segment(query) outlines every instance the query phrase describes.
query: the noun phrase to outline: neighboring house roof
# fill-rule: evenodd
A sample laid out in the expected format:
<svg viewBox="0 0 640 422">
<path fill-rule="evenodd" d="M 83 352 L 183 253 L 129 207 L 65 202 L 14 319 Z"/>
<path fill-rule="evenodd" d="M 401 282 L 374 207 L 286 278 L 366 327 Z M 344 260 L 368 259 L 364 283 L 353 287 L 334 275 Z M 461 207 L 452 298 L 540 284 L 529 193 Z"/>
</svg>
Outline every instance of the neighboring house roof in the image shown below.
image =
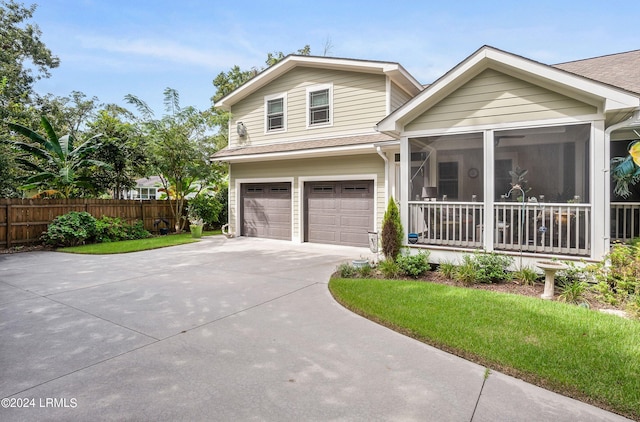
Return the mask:
<svg viewBox="0 0 640 422">
<path fill-rule="evenodd" d="M 161 181 L 159 176 L 149 176 L 151 177 L 137 179 L 136 182 L 136 187 L 160 187 L 162 186 Z"/>
<path fill-rule="evenodd" d="M 371 135 L 365 135 L 315 140 L 253 146 L 248 146 L 233 148 L 225 148 L 219 151 L 212 156 L 212 160 L 223 161 L 230 161 L 243 159 L 275 157 L 284 157 L 293 155 L 298 156 L 320 151 L 325 152 L 332 150 L 346 151 L 344 149 L 357 149 L 360 147 L 369 147 L 373 144 L 378 144 L 391 141 L 395 139 L 385 134 L 373 134 Z"/>
<path fill-rule="evenodd" d="M 255 76 L 215 103 L 215 107 L 229 111 L 233 105 L 292 69 L 296 67 L 308 67 L 330 69 L 377 74 L 385 74 L 395 83 L 412 96 L 422 91 L 423 86 L 398 63 L 390 62 L 337 58 L 312 56 L 288 55 L 284 59 Z"/>
<path fill-rule="evenodd" d="M 559 69 L 614 86 L 622 88 L 628 91 L 640 94 L 640 50 L 631 51 L 558 64 L 552 66 Z"/>
<path fill-rule="evenodd" d="M 377 129 L 381 132 L 396 136 L 400 133 L 402 126 L 413 119 L 450 94 L 484 70 L 490 68 L 512 75 L 535 84 L 549 87 L 555 91 L 562 94 L 596 106 L 602 104 L 604 112 L 630 112 L 640 107 L 640 99 L 638 95 L 622 89 L 613 87 L 577 74 L 544 64 L 488 46 L 483 46 L 420 93 L 378 123 Z"/>
</svg>

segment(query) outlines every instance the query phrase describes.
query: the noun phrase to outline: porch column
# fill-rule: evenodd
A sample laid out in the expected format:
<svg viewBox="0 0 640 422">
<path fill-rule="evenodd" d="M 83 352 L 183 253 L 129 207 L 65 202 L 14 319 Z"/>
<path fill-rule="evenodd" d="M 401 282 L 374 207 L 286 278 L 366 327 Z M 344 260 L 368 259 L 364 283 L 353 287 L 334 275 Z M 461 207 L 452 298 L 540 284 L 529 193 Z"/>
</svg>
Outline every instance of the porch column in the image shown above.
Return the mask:
<svg viewBox="0 0 640 422">
<path fill-rule="evenodd" d="M 494 130 L 484 130 L 484 137 L 483 153 L 484 159 L 484 199 L 483 244 L 484 249 L 488 252 L 494 251 L 494 193 L 495 189 L 494 152 Z"/>
<path fill-rule="evenodd" d="M 592 127 L 590 152 L 591 160 L 591 174 L 592 179 L 590 197 L 590 201 L 592 210 L 590 223 L 592 240 L 591 258 L 595 260 L 601 260 L 609 252 L 610 244 L 610 169 L 610 141 L 609 136 L 606 136 L 604 120 L 593 121 Z"/>
<path fill-rule="evenodd" d="M 408 137 L 404 136 L 400 138 L 400 186 L 401 192 L 400 211 L 401 223 L 405 233 L 402 244 L 406 246 L 408 245 L 407 235 L 409 227 L 408 212 L 409 188 L 410 158 L 411 160 L 409 146 Z"/>
</svg>

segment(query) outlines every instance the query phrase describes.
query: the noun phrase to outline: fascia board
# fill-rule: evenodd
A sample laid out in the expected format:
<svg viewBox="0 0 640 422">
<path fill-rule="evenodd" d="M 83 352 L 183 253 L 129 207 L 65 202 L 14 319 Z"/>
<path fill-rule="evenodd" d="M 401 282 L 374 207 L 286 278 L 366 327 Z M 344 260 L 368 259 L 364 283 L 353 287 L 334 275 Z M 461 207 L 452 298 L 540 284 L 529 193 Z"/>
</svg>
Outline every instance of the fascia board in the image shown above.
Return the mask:
<svg viewBox="0 0 640 422">
<path fill-rule="evenodd" d="M 281 76 L 290 70 L 298 66 L 325 69 L 332 69 L 366 73 L 381 74 L 394 74 L 395 77 L 406 90 L 408 85 L 421 89 L 420 83 L 416 80 L 397 63 L 383 62 L 377 62 L 361 60 L 317 57 L 313 56 L 288 56 L 280 62 L 260 73 L 235 90 L 216 102 L 215 107 L 230 111 L 231 107 L 247 96 Z M 401 80 L 405 78 L 408 82 Z"/>
<path fill-rule="evenodd" d="M 350 146 L 323 148 L 295 151 L 278 152 L 257 154 L 250 154 L 227 157 L 213 158 L 212 161 L 226 162 L 230 163 L 239 162 L 246 162 L 267 161 L 283 159 L 306 158 L 321 157 L 341 155 L 352 155 L 360 153 L 375 153 L 375 148 L 376 144 L 372 143 L 370 144 L 362 144 Z"/>
</svg>

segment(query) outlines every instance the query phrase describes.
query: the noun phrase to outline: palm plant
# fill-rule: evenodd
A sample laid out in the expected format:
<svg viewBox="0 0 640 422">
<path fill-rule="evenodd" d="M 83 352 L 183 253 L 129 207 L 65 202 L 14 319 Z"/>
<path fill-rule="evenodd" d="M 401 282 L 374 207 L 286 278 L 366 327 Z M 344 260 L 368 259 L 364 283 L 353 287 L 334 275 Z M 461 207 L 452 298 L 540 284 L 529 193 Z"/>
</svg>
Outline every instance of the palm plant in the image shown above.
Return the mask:
<svg viewBox="0 0 640 422">
<path fill-rule="evenodd" d="M 23 142 L 15 140 L 7 140 L 3 141 L 36 159 L 28 159 L 24 156 L 17 158 L 16 162 L 34 174 L 27 177 L 21 189 L 28 191 L 37 190 L 36 196 L 44 194 L 59 195 L 65 198 L 71 197 L 78 188 L 92 188 L 91 178 L 82 174 L 81 170 L 93 167 L 109 167 L 109 165 L 101 161 L 87 158 L 88 154 L 94 152 L 98 145 L 96 141 L 100 135 L 93 136 L 75 148 L 75 139 L 72 135 L 58 136 L 46 117 L 42 116 L 40 124 L 46 133 L 46 137 L 24 126 L 14 123 L 8 123 L 9 129 L 29 139 L 32 142 Z"/>
</svg>

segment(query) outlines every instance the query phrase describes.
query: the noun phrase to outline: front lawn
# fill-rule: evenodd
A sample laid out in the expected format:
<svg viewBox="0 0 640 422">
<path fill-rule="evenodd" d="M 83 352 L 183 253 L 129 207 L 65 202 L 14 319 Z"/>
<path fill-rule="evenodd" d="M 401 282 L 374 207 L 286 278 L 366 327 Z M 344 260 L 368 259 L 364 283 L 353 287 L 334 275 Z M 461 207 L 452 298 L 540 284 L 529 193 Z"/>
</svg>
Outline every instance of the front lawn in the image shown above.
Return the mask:
<svg viewBox="0 0 640 422">
<path fill-rule="evenodd" d="M 82 254 L 114 254 L 134 252 L 192 243 L 199 240 L 192 237 L 190 233 L 183 233 L 181 234 L 174 234 L 163 236 L 159 236 L 142 239 L 90 244 L 78 246 L 61 248 L 57 249 L 57 251 Z M 220 230 L 203 232 L 203 236 L 221 234 Z"/>
<path fill-rule="evenodd" d="M 640 323 L 567 304 L 523 296 L 449 286 L 437 283 L 373 279 L 355 279 L 333 278 L 328 285 L 334 297 L 346 307 L 366 317 L 419 340 L 491 368 L 523 379 L 532 383 L 636 419 L 640 419 Z"/>
</svg>

